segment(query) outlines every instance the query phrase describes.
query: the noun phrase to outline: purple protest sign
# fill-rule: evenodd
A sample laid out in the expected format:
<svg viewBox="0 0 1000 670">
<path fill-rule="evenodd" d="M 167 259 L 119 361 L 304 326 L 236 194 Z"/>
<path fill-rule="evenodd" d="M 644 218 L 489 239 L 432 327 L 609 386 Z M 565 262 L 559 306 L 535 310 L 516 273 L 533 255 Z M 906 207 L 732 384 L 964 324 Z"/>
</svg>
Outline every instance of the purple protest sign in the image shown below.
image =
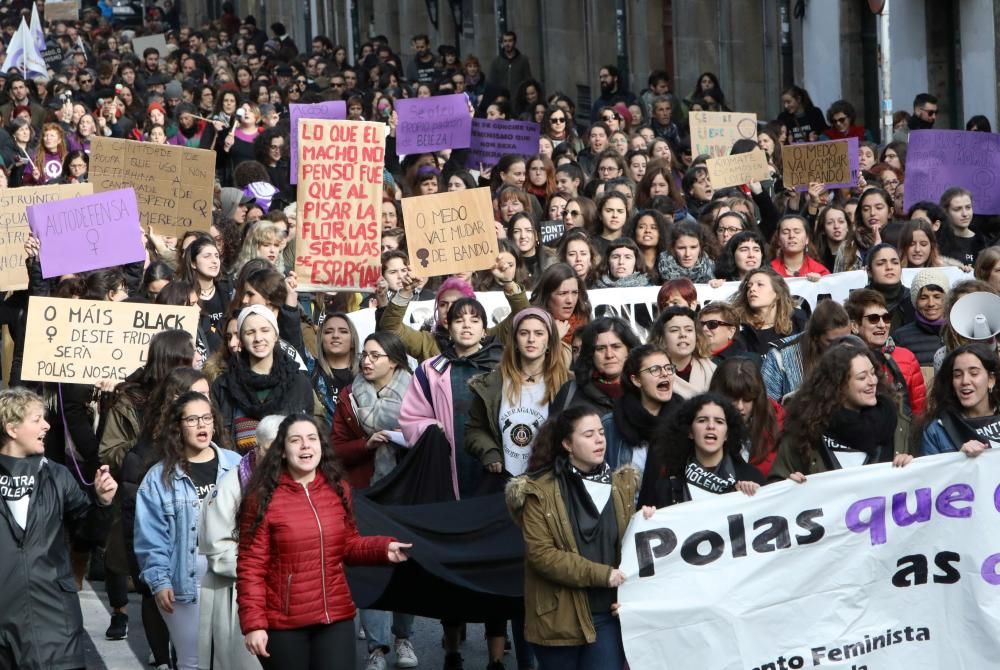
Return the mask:
<svg viewBox="0 0 1000 670">
<path fill-rule="evenodd" d="M 952 187 L 962 187 L 971 192 L 974 210 L 978 214 L 1000 214 L 1000 135 L 970 131 L 932 130 L 915 130 L 910 133 L 907 153 L 904 198 L 904 205 L 907 210 L 919 201 L 938 202 L 944 191 Z"/>
<path fill-rule="evenodd" d="M 308 104 L 289 104 L 290 124 L 290 183 L 297 183 L 298 144 L 297 121 L 301 118 L 331 120 L 346 120 L 347 116 L 346 101 L 337 100 Z"/>
<path fill-rule="evenodd" d="M 469 169 L 478 169 L 482 166 L 493 167 L 503 155 L 514 154 L 527 157 L 538 153 L 539 125 L 532 122 L 498 119 L 494 120 L 475 118 L 472 120 L 470 149 L 465 164 Z"/>
<path fill-rule="evenodd" d="M 132 187 L 30 206 L 26 210 L 28 222 L 33 235 L 40 240 L 40 262 L 44 278 L 117 266 L 145 260 L 145 255 L 136 196 Z"/>
<path fill-rule="evenodd" d="M 845 188 L 853 188 L 857 186 L 860 173 L 859 158 L 859 140 L 853 136 L 844 140 L 832 140 L 831 142 L 839 142 L 846 141 L 848 144 L 848 159 L 851 172 L 852 181 L 849 183 L 837 183 L 825 184 L 826 190 L 831 190 Z M 795 188 L 796 191 L 803 192 L 808 191 L 808 185 L 800 185 Z M 810 144 L 825 144 L 830 142 L 815 142 Z M 796 146 L 803 146 L 801 143 Z"/>
<path fill-rule="evenodd" d="M 395 102 L 398 121 L 396 133 L 396 152 L 400 155 L 431 152 L 444 149 L 466 148 L 470 146 L 472 121 L 469 111 L 468 99 L 463 93 L 425 98 L 401 99 Z"/>
</svg>

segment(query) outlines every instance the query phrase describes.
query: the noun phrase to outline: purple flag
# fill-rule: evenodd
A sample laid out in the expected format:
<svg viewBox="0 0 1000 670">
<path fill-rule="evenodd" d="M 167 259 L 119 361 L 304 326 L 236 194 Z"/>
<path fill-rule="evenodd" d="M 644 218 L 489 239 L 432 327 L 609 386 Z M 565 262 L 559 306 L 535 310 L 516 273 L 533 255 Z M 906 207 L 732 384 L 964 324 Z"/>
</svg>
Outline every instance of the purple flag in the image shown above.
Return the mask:
<svg viewBox="0 0 1000 670">
<path fill-rule="evenodd" d="M 1000 214 L 1000 135 L 970 131 L 936 130 L 917 130 L 910 133 L 907 153 L 904 198 L 904 206 L 908 209 L 920 201 L 938 202 L 944 191 L 951 187 L 962 187 L 971 192 L 974 210 L 978 214 Z"/>
<path fill-rule="evenodd" d="M 432 152 L 444 149 L 466 148 L 470 146 L 472 121 L 469 111 L 468 99 L 463 93 L 425 98 L 403 99 L 396 101 L 396 110 L 398 117 L 396 150 L 398 155 Z"/>
<path fill-rule="evenodd" d="M 538 153 L 539 125 L 532 122 L 498 119 L 494 120 L 476 118 L 472 119 L 470 149 L 465 164 L 467 168 L 479 170 L 480 166 L 491 167 L 497 163 L 503 155 L 512 154 L 528 157 Z"/>
<path fill-rule="evenodd" d="M 297 184 L 298 144 L 297 121 L 301 118 L 329 120 L 346 120 L 347 116 L 346 102 L 341 100 L 328 101 L 311 104 L 293 104 L 289 105 L 290 123 L 290 175 L 292 184 Z"/>
<path fill-rule="evenodd" d="M 63 200 L 37 204 L 26 208 L 27 219 L 33 235 L 40 240 L 40 262 L 44 278 L 116 266 L 145 260 L 145 253 L 135 192 L 131 187 Z"/>
</svg>

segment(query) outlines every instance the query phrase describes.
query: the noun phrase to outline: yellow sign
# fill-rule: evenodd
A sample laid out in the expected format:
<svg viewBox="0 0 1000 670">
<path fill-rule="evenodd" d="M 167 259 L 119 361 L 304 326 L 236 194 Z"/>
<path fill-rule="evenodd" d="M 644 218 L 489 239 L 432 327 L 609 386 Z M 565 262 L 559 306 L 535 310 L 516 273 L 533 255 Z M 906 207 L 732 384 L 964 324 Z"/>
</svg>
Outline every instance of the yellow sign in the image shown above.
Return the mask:
<svg viewBox="0 0 1000 670">
<path fill-rule="evenodd" d="M 750 152 L 707 159 L 706 164 L 712 186 L 715 189 L 764 181 L 771 178 L 771 172 L 764 152 L 758 148 Z"/>
<path fill-rule="evenodd" d="M 490 190 L 487 187 L 404 198 L 401 202 L 412 271 L 417 275 L 428 277 L 487 269 L 495 265 L 498 247 Z"/>
<path fill-rule="evenodd" d="M 130 374 L 145 364 L 150 341 L 156 333 L 174 329 L 185 330 L 195 338 L 199 315 L 199 307 L 165 306 L 136 303 L 53 298 L 32 296 L 29 301 L 22 376 L 23 380 L 87 384 L 106 379 L 122 381 Z"/>
</svg>

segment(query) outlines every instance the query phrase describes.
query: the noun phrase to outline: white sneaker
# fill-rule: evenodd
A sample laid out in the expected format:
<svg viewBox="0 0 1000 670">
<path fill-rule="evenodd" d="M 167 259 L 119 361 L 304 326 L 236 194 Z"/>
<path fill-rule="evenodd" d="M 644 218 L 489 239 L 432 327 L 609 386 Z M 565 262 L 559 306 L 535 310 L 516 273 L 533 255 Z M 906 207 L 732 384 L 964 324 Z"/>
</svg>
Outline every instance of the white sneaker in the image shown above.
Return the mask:
<svg viewBox="0 0 1000 670">
<path fill-rule="evenodd" d="M 411 642 L 407 639 L 397 639 L 395 642 L 396 666 L 400 668 L 414 668 L 418 666 L 418 660 Z"/>
<path fill-rule="evenodd" d="M 382 651 L 376 650 L 369 655 L 365 668 L 365 670 L 386 670 L 387 664 L 385 657 Z"/>
</svg>

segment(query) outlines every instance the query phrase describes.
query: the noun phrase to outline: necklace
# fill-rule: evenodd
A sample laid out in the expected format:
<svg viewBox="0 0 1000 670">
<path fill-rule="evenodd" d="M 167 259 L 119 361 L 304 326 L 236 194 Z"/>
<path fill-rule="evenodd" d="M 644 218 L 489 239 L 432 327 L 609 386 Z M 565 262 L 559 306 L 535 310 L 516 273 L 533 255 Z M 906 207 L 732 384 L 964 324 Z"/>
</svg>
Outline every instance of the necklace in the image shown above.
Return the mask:
<svg viewBox="0 0 1000 670">
<path fill-rule="evenodd" d="M 207 299 L 211 298 L 214 294 L 216 290 L 214 284 L 210 288 L 206 289 L 200 289 L 200 295 L 202 299 Z"/>
</svg>

